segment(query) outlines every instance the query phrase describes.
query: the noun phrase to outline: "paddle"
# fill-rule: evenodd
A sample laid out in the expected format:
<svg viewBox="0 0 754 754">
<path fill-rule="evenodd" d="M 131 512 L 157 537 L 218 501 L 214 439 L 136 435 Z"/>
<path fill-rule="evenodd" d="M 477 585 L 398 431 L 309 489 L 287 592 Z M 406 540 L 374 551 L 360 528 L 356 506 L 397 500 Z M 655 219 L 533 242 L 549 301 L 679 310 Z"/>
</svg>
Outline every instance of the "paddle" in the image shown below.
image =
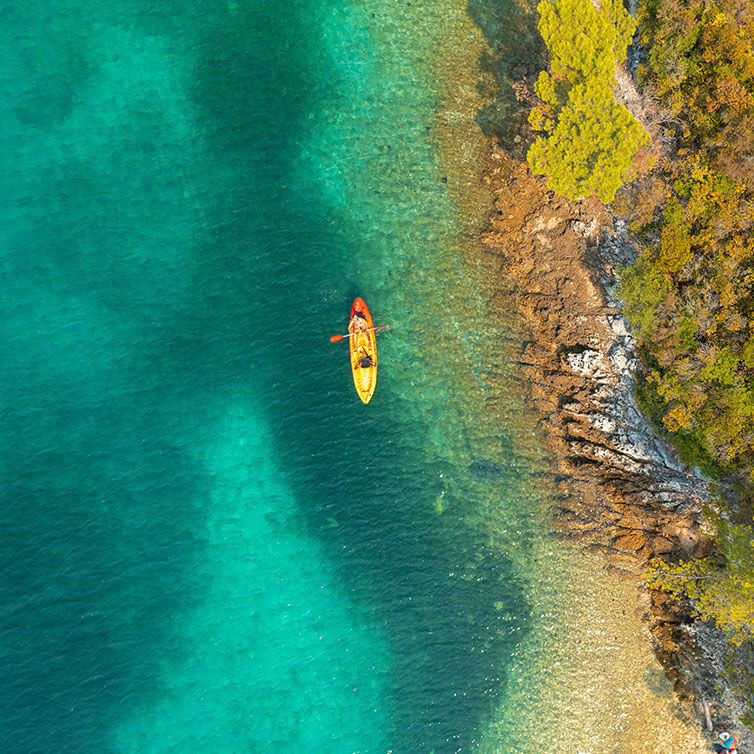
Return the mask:
<svg viewBox="0 0 754 754">
<path fill-rule="evenodd" d="M 357 333 L 350 333 L 346 335 L 336 335 L 330 337 L 330 342 L 337 342 L 345 338 L 350 337 Z M 359 332 L 368 332 L 387 328 L 390 327 L 386 325 L 384 326 L 380 326 L 371 328 L 367 330 L 363 330 Z"/>
</svg>

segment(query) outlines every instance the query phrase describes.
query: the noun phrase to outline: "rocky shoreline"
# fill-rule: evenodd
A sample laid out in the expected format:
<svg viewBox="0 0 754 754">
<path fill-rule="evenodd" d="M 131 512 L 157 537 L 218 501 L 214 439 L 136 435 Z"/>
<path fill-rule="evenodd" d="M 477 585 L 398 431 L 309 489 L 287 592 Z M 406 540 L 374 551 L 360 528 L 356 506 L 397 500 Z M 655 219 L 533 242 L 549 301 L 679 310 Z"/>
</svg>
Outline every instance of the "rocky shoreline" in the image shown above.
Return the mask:
<svg viewBox="0 0 754 754">
<path fill-rule="evenodd" d="M 485 253 L 506 270 L 500 284 L 514 287 L 512 292 L 528 333 L 519 358 L 529 397 L 557 464 L 555 516 L 559 527 L 567 536 L 578 536 L 591 545 L 608 549 L 612 557 L 645 562 L 657 555 L 672 560 L 708 555 L 713 545 L 701 529 L 701 509 L 708 498 L 706 478 L 682 463 L 672 447 L 657 435 L 635 402 L 633 373 L 639 364 L 636 346 L 616 295 L 617 269 L 633 260 L 636 250 L 623 225 L 600 202 L 590 199 L 570 201 L 547 190 L 543 180 L 532 175 L 522 154 L 509 153 L 496 144 L 492 149 L 486 178 L 494 195 L 493 215 L 483 238 Z M 678 695 L 704 723 L 703 703 L 707 702 L 715 724 L 736 727 L 737 705 L 723 681 L 724 644 L 718 630 L 694 620 L 689 606 L 653 589 L 649 594 L 651 607 L 645 617 L 654 640 L 654 649 Z"/>
</svg>

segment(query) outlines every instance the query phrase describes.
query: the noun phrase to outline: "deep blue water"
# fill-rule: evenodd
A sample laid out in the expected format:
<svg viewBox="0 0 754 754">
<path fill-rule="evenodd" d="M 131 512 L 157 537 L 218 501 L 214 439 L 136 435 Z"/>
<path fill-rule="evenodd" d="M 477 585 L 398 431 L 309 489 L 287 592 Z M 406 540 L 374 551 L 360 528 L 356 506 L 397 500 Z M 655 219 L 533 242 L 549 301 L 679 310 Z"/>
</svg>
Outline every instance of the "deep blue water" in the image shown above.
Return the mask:
<svg viewBox="0 0 754 754">
<path fill-rule="evenodd" d="M 389 2 L 159 2 L 107 0 L 95 6 L 53 1 L 3 5 L 1 234 L 2 474 L 3 523 L 0 545 L 0 750 L 11 752 L 467 752 L 504 688 L 506 659 L 529 625 L 524 587 L 510 561 L 510 548 L 526 544 L 534 461 L 516 449 L 517 430 L 492 416 L 482 367 L 510 336 L 489 329 L 485 301 L 465 266 L 460 239 L 469 221 L 459 218 L 436 147 L 438 98 L 431 61 L 435 16 L 458 3 L 413 8 Z M 380 372 L 375 400 L 365 408 L 353 392 L 344 343 L 330 344 L 327 336 L 343 331 L 353 296 L 362 295 L 388 332 L 380 335 Z M 516 537 L 495 532 L 504 518 Z M 523 415 L 511 392 L 508 414 Z"/>
</svg>

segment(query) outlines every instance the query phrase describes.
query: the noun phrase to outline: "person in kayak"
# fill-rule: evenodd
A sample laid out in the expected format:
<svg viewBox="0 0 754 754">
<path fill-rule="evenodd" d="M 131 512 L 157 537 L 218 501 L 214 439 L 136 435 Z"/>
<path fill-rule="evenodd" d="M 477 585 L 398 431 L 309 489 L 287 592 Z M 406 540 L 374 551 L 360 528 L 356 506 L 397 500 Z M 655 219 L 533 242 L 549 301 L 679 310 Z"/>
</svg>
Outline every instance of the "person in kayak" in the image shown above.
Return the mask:
<svg viewBox="0 0 754 754">
<path fill-rule="evenodd" d="M 368 324 L 365 317 L 358 311 L 354 312 L 350 325 L 349 330 L 352 332 L 357 332 L 366 331 L 368 328 Z"/>
<path fill-rule="evenodd" d="M 364 346 L 359 347 L 359 357 L 356 362 L 356 366 L 365 369 L 369 369 L 369 367 L 374 366 L 374 360 Z"/>
</svg>

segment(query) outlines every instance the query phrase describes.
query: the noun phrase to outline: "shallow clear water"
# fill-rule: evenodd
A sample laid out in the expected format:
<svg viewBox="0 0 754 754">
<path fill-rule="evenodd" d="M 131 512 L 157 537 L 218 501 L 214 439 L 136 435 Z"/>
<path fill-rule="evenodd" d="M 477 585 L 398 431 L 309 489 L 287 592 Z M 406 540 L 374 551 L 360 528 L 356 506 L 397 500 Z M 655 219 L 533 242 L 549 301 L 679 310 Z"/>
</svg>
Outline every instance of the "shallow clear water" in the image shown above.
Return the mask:
<svg viewBox="0 0 754 754">
<path fill-rule="evenodd" d="M 472 70 L 483 44 L 459 3 L 307 2 L 106 2 L 88 11 L 76 3 L 56 0 L 43 8 L 21 4 L 4 8 L 1 130 L 3 134 L 2 221 L 2 492 L 4 507 L 0 585 L 2 671 L 0 745 L 4 751 L 393 752 L 501 750 L 541 717 L 519 693 L 521 651 L 541 675 L 553 647 L 567 654 L 570 634 L 549 645 L 541 617 L 558 601 L 551 588 L 571 566 L 569 550 L 543 557 L 560 565 L 549 572 L 538 560 L 551 544 L 544 519 L 546 466 L 521 401 L 509 357 L 519 337 L 511 323 L 490 319 L 488 271 L 474 256 L 472 240 L 484 217 L 484 195 L 467 190 L 483 143 L 473 123 L 478 102 Z M 345 343 L 330 344 L 327 336 L 343 331 L 352 297 L 364 296 L 377 322 L 392 328 L 379 336 L 380 371 L 375 399 L 365 408 L 353 392 Z"/>
</svg>

